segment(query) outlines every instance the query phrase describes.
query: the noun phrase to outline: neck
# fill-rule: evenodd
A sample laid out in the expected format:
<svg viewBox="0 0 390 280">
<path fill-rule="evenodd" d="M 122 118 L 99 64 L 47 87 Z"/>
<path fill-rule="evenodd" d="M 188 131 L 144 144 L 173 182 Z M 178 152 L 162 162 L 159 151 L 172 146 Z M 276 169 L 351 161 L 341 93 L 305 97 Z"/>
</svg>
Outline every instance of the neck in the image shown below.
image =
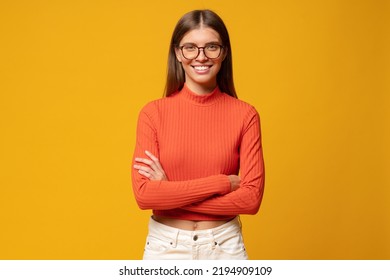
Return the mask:
<svg viewBox="0 0 390 280">
<path fill-rule="evenodd" d="M 194 93 L 199 95 L 203 95 L 211 93 L 217 86 L 217 82 L 205 85 L 192 83 L 186 83 L 187 87 Z"/>
<path fill-rule="evenodd" d="M 186 83 L 183 88 L 180 92 L 179 97 L 184 100 L 188 102 L 190 102 L 199 106 L 209 106 L 215 104 L 223 95 L 218 87 L 218 86 L 210 92 L 207 94 L 200 94 L 193 92 Z"/>
</svg>

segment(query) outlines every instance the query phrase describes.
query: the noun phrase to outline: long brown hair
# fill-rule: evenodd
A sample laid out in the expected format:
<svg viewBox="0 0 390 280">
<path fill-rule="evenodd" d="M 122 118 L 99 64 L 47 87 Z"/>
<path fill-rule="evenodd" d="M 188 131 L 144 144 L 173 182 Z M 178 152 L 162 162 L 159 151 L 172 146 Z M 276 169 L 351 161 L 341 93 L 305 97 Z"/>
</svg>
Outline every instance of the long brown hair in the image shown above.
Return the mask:
<svg viewBox="0 0 390 280">
<path fill-rule="evenodd" d="M 214 12 L 210 10 L 194 10 L 184 15 L 178 22 L 173 32 L 170 44 L 168 59 L 167 77 L 164 96 L 169 96 L 183 88 L 185 80 L 185 74 L 181 64 L 176 58 L 175 50 L 186 33 L 194 29 L 196 29 L 202 26 L 208 27 L 216 31 L 221 38 L 225 53 L 226 56 L 222 63 L 221 68 L 217 75 L 217 84 L 222 92 L 234 97 L 237 98 L 233 79 L 232 58 L 230 41 L 227 29 L 221 18 Z"/>
</svg>

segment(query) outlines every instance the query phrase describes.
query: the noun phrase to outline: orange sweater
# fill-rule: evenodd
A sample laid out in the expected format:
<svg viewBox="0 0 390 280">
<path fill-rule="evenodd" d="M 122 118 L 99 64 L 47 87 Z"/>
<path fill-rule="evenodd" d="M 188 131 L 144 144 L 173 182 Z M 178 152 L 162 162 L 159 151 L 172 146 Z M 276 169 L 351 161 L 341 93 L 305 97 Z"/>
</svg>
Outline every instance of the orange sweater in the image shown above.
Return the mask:
<svg viewBox="0 0 390 280">
<path fill-rule="evenodd" d="M 136 145 L 134 157 L 148 158 L 144 153 L 146 149 L 158 157 L 169 181 L 152 181 L 133 170 L 132 174 L 133 190 L 138 204 L 141 209 L 153 209 L 154 214 L 167 217 L 189 220 L 213 220 L 228 219 L 240 214 L 254 214 L 258 211 L 262 198 L 264 186 L 264 167 L 261 141 L 259 116 L 254 107 L 246 103 L 221 92 L 218 87 L 211 93 L 206 95 L 197 95 L 189 90 L 186 84 L 181 91 L 169 97 L 163 98 L 149 103 L 140 112 L 138 121 Z M 230 182 L 227 175 L 239 174 L 241 181 L 240 187 L 235 191 L 231 192 Z"/>
</svg>

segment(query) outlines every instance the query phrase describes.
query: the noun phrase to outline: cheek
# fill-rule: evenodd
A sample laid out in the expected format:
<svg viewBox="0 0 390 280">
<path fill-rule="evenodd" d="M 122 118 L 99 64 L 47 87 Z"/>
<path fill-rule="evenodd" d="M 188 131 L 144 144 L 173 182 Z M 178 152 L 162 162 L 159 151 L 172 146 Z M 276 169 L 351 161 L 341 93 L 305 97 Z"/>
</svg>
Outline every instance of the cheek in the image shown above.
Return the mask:
<svg viewBox="0 0 390 280">
<path fill-rule="evenodd" d="M 217 63 L 214 65 L 217 71 L 218 70 L 219 71 L 222 65 L 222 62 L 218 63 Z"/>
<path fill-rule="evenodd" d="M 182 63 L 182 67 L 186 76 L 192 76 L 195 74 L 191 71 L 192 69 L 190 68 L 191 66 L 186 65 Z"/>
<path fill-rule="evenodd" d="M 219 72 L 221 68 L 222 64 L 222 60 L 220 61 L 219 62 L 214 64 L 214 70 L 215 72 Z"/>
<path fill-rule="evenodd" d="M 190 67 L 190 62 L 186 61 L 188 60 L 183 59 L 181 62 L 182 67 L 186 72 L 188 68 L 188 70 L 189 70 L 191 66 Z"/>
</svg>

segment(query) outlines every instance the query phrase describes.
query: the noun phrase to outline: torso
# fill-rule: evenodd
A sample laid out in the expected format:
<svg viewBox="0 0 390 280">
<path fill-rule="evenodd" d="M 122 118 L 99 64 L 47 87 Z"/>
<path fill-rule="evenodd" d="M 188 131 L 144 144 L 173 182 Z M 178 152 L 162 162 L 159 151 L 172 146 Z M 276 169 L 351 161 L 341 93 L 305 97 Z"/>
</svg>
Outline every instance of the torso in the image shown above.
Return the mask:
<svg viewBox="0 0 390 280">
<path fill-rule="evenodd" d="M 153 219 L 158 222 L 165 225 L 176 228 L 184 230 L 194 231 L 195 230 L 202 230 L 211 229 L 222 225 L 229 221 L 230 220 L 222 220 L 200 221 L 196 221 L 177 219 L 164 217 L 156 215 L 153 215 Z"/>
</svg>

